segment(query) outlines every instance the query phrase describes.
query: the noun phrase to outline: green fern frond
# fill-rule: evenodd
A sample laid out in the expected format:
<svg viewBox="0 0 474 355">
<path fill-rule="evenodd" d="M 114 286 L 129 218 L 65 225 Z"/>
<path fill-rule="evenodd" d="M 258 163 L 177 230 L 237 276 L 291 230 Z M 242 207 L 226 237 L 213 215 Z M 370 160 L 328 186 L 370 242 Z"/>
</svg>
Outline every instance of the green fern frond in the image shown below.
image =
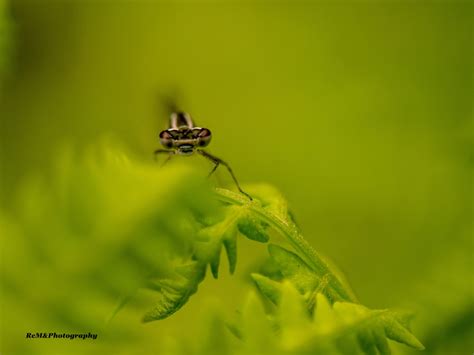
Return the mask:
<svg viewBox="0 0 474 355">
<path fill-rule="evenodd" d="M 167 318 L 178 310 L 188 301 L 189 297 L 197 291 L 199 283 L 205 278 L 205 266 L 198 262 L 192 261 L 177 268 L 172 278 L 158 280 L 156 281 L 150 280 L 148 284 L 148 288 L 160 292 L 160 299 L 153 309 L 149 311 L 144 315 L 143 320 L 145 322 Z"/>
<path fill-rule="evenodd" d="M 288 209 L 285 199 L 273 188 L 267 185 L 258 185 L 251 189 L 255 194 L 255 199 L 251 201 L 245 197 L 224 189 L 217 189 L 217 193 L 223 203 L 220 212 L 215 214 L 214 218 L 204 219 L 195 218 L 197 223 L 198 219 L 202 225 L 200 230 L 195 236 L 194 251 L 192 258 L 196 272 L 190 274 L 186 277 L 180 276 L 159 282 L 166 282 L 168 288 L 162 289 L 156 289 L 161 295 L 154 308 L 145 315 L 144 321 L 148 322 L 165 318 L 171 315 L 184 305 L 191 295 L 195 293 L 199 284 L 205 278 L 205 271 L 208 264 L 214 278 L 218 277 L 222 249 L 225 249 L 231 275 L 235 270 L 237 259 L 237 235 L 241 234 L 251 240 L 265 244 L 269 239 L 268 230 L 272 219 L 286 220 L 288 216 Z M 262 219 L 261 214 L 267 216 L 269 220 Z"/>
<path fill-rule="evenodd" d="M 287 339 L 304 339 L 303 334 L 307 334 L 307 339 L 318 342 L 322 336 L 327 341 L 328 337 L 334 337 L 336 342 L 341 343 L 338 337 L 345 340 L 345 334 L 353 334 L 364 354 L 390 354 L 386 338 L 402 343 L 417 349 L 423 349 L 423 345 L 417 340 L 409 330 L 409 322 L 411 314 L 404 312 L 397 312 L 389 310 L 371 310 L 359 304 L 342 301 L 335 301 L 327 287 L 328 281 L 319 277 L 295 254 L 281 247 L 270 245 L 269 248 L 271 256 L 280 267 L 286 281 L 278 282 L 259 274 L 253 274 L 252 276 L 260 291 L 273 303 L 279 307 L 279 311 L 283 313 L 285 319 L 282 324 L 287 325 L 292 323 L 287 321 L 304 310 L 306 316 L 300 315 L 298 319 L 307 319 L 308 321 L 297 330 L 291 329 L 292 335 L 288 335 Z M 293 295 L 293 289 L 298 291 L 299 298 Z M 312 328 L 311 324 L 324 324 L 324 327 L 316 326 Z M 345 326 L 343 331 L 339 328 L 342 322 Z M 347 348 L 354 348 L 352 342 Z M 296 337 L 294 331 L 301 335 Z M 287 297 L 291 297 L 291 302 L 288 301 Z M 301 304 L 299 308 L 294 305 Z M 342 351 L 343 354 L 351 353 Z M 304 303 L 300 301 L 299 296 Z"/>
<path fill-rule="evenodd" d="M 297 289 L 289 282 L 283 282 L 280 287 L 281 291 L 280 300 L 275 312 L 269 315 L 265 313 L 264 308 L 256 296 L 251 295 L 242 312 L 242 318 L 238 327 L 244 342 L 241 353 L 295 354 L 322 354 L 326 355 L 339 354 L 391 354 L 387 339 L 393 340 L 421 350 L 423 346 L 407 329 L 402 323 L 406 320 L 405 315 L 387 310 L 370 310 L 362 305 L 346 302 L 335 302 L 332 306 L 327 297 L 320 293 L 316 294 L 315 310 L 313 315 L 308 313 L 305 300 Z"/>
<path fill-rule="evenodd" d="M 186 274 L 181 273 L 172 278 L 158 281 L 154 285 L 166 283 L 166 287 L 150 287 L 161 294 L 159 299 L 153 309 L 146 314 L 143 320 L 147 322 L 166 318 L 175 312 L 187 302 L 190 296 L 196 292 L 199 284 L 205 277 L 206 269 L 208 264 L 214 278 L 218 277 L 222 248 L 226 250 L 230 274 L 235 271 L 237 260 L 237 237 L 239 233 L 252 240 L 263 243 L 268 242 L 267 226 L 264 222 L 254 216 L 251 211 L 250 206 L 260 202 L 247 200 L 244 205 L 234 205 L 226 204 L 221 207 L 220 213 L 215 213 L 215 218 L 201 219 L 201 229 L 194 236 L 195 240 L 190 268 Z M 197 224 L 199 218 L 195 218 Z"/>
<path fill-rule="evenodd" d="M 350 288 L 336 270 L 308 245 L 290 216 L 285 199 L 271 187 L 264 185 L 248 188 L 254 197 L 252 201 L 237 193 L 222 189 L 213 190 L 189 169 L 182 166 L 159 169 L 155 166 L 131 161 L 116 151 L 105 150 L 82 159 L 66 153 L 48 180 L 35 178 L 24 189 L 18 200 L 18 207 L 8 215 L 0 214 L 0 223 L 9 236 L 2 241 L 5 257 L 1 280 L 6 304 L 14 305 L 5 320 L 15 325 L 15 318 L 24 319 L 34 313 L 37 320 L 31 320 L 32 326 L 45 324 L 66 329 L 95 329 L 108 314 L 97 315 L 93 310 L 110 311 L 119 299 L 114 315 L 144 287 L 157 297 L 155 305 L 141 317 L 144 322 L 163 319 L 173 314 L 186 304 L 204 279 L 208 266 L 214 277 L 218 276 L 222 248 L 226 251 L 230 272 L 234 272 L 237 261 L 237 239 L 239 234 L 258 243 L 267 243 L 276 234 L 292 247 L 292 251 L 271 243 L 268 249 L 279 278 L 273 279 L 267 275 L 252 275 L 260 291 L 275 305 L 269 314 L 253 294 L 243 308 L 241 322 L 232 328 L 240 341 L 239 345 L 222 342 L 222 353 L 235 354 L 353 354 L 353 348 L 363 354 L 388 353 L 387 338 L 419 349 L 423 347 L 408 329 L 409 315 L 386 310 L 371 310 L 357 303 Z M 12 327 L 12 332 L 18 331 L 17 324 Z"/>
<path fill-rule="evenodd" d="M 216 224 L 204 227 L 198 234 L 196 246 L 196 259 L 206 264 L 209 263 L 213 276 L 217 279 L 220 261 L 221 247 L 225 248 L 228 260 L 230 273 L 234 273 L 237 260 L 237 236 L 239 232 L 243 235 L 252 240 L 264 243 L 268 241 L 268 237 L 265 225 L 250 214 L 248 208 L 245 204 L 244 206 L 229 206 L 225 207 L 225 218 Z"/>
<path fill-rule="evenodd" d="M 265 203 L 260 204 L 256 203 L 247 205 L 254 217 L 259 219 L 278 232 L 295 250 L 297 254 L 292 253 L 302 262 L 297 267 L 307 267 L 311 269 L 314 276 L 324 280 L 327 284 L 327 290 L 333 300 L 339 300 L 355 302 L 356 298 L 349 286 L 336 270 L 329 265 L 322 256 L 317 253 L 306 241 L 293 221 L 287 210 L 281 209 L 281 202 L 277 202 L 276 205 L 265 205 Z M 217 189 L 218 198 L 222 201 L 238 205 L 242 205 L 247 202 L 245 198 L 237 194 L 227 190 Z M 297 262 L 288 258 L 286 262 L 290 263 Z M 273 212 L 275 209 L 280 212 L 277 213 Z M 274 253 L 279 253 L 276 249 Z M 277 201 L 282 201 L 278 198 Z"/>
<path fill-rule="evenodd" d="M 176 260 L 188 260 L 191 254 L 195 235 L 201 227 L 192 217 L 197 214 L 202 216 L 213 215 L 211 190 L 204 180 L 187 167 L 181 166 L 159 169 L 155 166 L 132 161 L 114 150 L 99 150 L 79 158 L 71 153 L 65 153 L 55 166 L 55 170 L 49 178 L 32 178 L 22 188 L 16 202 L 17 207 L 2 216 L 5 225 L 11 226 L 1 234 L 5 267 L 2 271 L 3 295 L 7 303 L 17 298 L 18 293 L 28 296 L 27 306 L 16 312 L 21 314 L 44 309 L 46 314 L 54 314 L 53 307 L 61 319 L 74 319 L 73 309 L 79 310 L 84 323 L 99 324 L 97 317 L 105 320 L 113 304 L 120 298 L 120 307 L 139 287 L 144 287 L 153 279 L 166 279 L 183 272 L 185 278 L 190 278 L 190 274 L 185 271 L 176 271 Z M 107 314 L 96 315 L 83 307 L 93 309 L 98 298 L 109 299 L 110 305 L 100 308 Z M 60 310 L 54 305 L 64 303 L 75 294 L 74 306 Z M 90 291 L 101 296 L 89 296 Z"/>
<path fill-rule="evenodd" d="M 315 302 L 315 295 L 322 292 L 332 303 L 336 301 L 345 301 L 329 285 L 331 280 L 332 274 L 324 274 L 322 269 L 313 270 L 295 253 L 276 245 L 270 244 L 268 248 L 271 259 L 285 279 L 292 283 L 306 299 L 311 312 Z M 280 297 L 280 283 L 272 280 L 262 275 L 256 274 L 251 274 L 262 293 L 275 303 Z"/>
</svg>

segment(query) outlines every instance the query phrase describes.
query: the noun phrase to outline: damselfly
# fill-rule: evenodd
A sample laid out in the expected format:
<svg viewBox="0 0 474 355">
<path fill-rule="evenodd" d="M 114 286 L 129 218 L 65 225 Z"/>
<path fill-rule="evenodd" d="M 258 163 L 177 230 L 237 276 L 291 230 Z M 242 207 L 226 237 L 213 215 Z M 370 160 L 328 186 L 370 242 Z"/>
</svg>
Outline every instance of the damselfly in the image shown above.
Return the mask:
<svg viewBox="0 0 474 355">
<path fill-rule="evenodd" d="M 215 164 L 208 176 L 212 175 L 220 165 L 225 166 L 230 174 L 238 189 L 242 193 L 252 200 L 252 197 L 241 188 L 236 177 L 228 163 L 217 157 L 210 154 L 203 149 L 210 143 L 212 135 L 210 130 L 206 128 L 195 127 L 192 118 L 188 113 L 182 112 L 173 112 L 170 117 L 170 121 L 169 128 L 160 132 L 159 137 L 160 143 L 167 149 L 159 149 L 155 150 L 155 156 L 158 154 L 168 154 L 168 158 L 166 159 L 165 164 L 173 155 L 191 155 L 196 152 L 211 161 Z"/>
</svg>

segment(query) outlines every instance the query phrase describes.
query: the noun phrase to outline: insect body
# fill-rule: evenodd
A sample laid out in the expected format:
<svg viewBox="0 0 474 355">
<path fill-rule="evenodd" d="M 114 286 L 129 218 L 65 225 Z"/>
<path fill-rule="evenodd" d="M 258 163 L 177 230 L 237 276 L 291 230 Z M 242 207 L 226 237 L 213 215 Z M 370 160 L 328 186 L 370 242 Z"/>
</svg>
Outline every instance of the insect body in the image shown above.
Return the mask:
<svg viewBox="0 0 474 355">
<path fill-rule="evenodd" d="M 209 175 L 210 176 L 215 172 L 219 165 L 225 166 L 229 172 L 239 191 L 252 200 L 252 197 L 242 190 L 229 164 L 219 158 L 214 156 L 202 149 L 210 143 L 212 135 L 209 129 L 194 126 L 191 116 L 184 112 L 173 112 L 170 117 L 170 128 L 160 132 L 159 137 L 160 143 L 167 149 L 159 149 L 155 151 L 155 155 L 163 153 L 168 155 L 166 162 L 174 155 L 191 155 L 196 152 L 211 161 L 215 164 Z"/>
</svg>

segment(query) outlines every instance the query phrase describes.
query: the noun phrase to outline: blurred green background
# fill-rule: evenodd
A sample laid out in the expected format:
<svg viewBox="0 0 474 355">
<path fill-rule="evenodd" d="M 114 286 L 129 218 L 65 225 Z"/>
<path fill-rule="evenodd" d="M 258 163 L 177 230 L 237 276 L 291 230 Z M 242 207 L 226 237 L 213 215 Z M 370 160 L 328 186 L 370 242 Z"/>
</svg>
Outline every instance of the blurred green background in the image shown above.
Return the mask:
<svg viewBox="0 0 474 355">
<path fill-rule="evenodd" d="M 473 4 L 469 1 L 370 1 L 306 2 L 234 1 L 225 3 L 210 1 L 42 1 L 13 0 L 8 4 L 10 47 L 0 36 L 0 46 L 10 48 L 8 64 L 0 96 L 2 200 L 8 210 L 19 182 L 34 173 L 47 171 L 64 145 L 85 146 L 107 136 L 113 136 L 143 160 L 152 160 L 152 151 L 158 147 L 157 133 L 166 126 L 167 117 L 159 102 L 161 96 L 174 96 L 183 109 L 191 113 L 199 125 L 212 129 L 214 137 L 209 150 L 231 163 L 241 183 L 266 182 L 277 186 L 287 198 L 303 233 L 314 247 L 331 258 L 344 271 L 363 304 L 377 308 L 404 306 L 419 312 L 414 331 L 430 351 L 448 354 L 473 353 L 472 301 L 472 160 Z M 183 327 L 212 294 L 227 303 L 245 288 L 234 279 L 245 277 L 246 267 L 240 264 L 237 277 L 206 281 L 198 295 L 173 319 L 165 321 L 166 327 Z M 256 253 L 251 246 L 241 242 L 240 258 Z M 202 162 L 203 172 L 210 167 Z M 223 171 L 221 181 L 228 181 Z"/>
</svg>

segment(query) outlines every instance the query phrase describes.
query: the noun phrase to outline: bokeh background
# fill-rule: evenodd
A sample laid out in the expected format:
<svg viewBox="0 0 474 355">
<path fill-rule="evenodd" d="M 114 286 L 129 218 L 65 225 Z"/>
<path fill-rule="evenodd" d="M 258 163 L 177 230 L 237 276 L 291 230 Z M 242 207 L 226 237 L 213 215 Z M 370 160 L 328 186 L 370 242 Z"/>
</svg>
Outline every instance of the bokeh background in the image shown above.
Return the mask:
<svg viewBox="0 0 474 355">
<path fill-rule="evenodd" d="M 0 93 L 2 202 L 7 211 L 19 183 L 32 174 L 46 172 L 64 145 L 85 146 L 111 135 L 143 160 L 152 160 L 152 151 L 158 147 L 157 133 L 166 126 L 167 117 L 159 99 L 169 95 L 201 125 L 213 130 L 212 152 L 230 162 L 242 183 L 267 182 L 277 187 L 286 196 L 306 239 L 318 250 L 331 258 L 345 273 L 362 303 L 374 308 L 405 306 L 418 312 L 413 331 L 427 347 L 427 353 L 462 354 L 473 353 L 472 192 L 473 3 L 469 1 L 302 1 L 226 1 L 48 1 L 4 0 L 0 2 L 0 13 L 8 18 L 8 24 L 0 25 L 1 73 L 3 80 Z M 162 328 L 200 327 L 191 320 L 210 296 L 231 303 L 247 286 L 234 280 L 244 279 L 257 251 L 250 244 L 242 243 L 239 256 L 244 260 L 236 276 L 206 281 L 199 292 L 175 318 L 147 326 L 158 334 Z M 220 181 L 225 184 L 229 180 L 222 171 Z M 210 167 L 202 163 L 203 172 Z"/>
</svg>

